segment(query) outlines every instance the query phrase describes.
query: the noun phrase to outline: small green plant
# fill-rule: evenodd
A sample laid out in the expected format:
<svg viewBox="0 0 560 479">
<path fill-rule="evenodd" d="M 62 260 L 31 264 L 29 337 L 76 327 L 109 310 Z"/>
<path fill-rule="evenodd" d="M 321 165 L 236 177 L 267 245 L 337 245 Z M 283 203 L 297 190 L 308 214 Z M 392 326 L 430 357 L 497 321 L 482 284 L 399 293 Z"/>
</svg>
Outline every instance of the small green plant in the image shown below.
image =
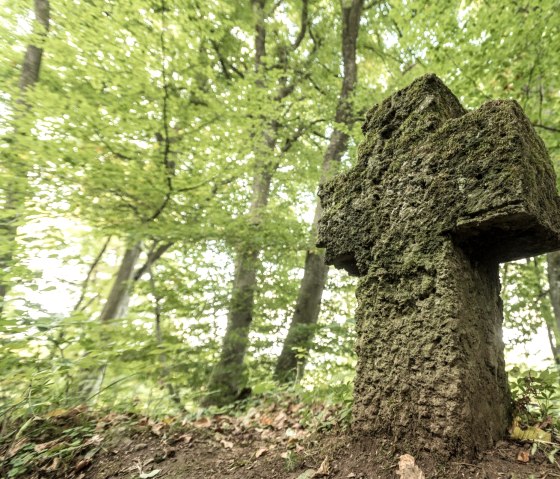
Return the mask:
<svg viewBox="0 0 560 479">
<path fill-rule="evenodd" d="M 557 463 L 556 455 L 560 450 L 560 393 L 559 372 L 552 370 L 537 371 L 533 370 L 523 370 L 516 366 L 509 372 L 510 384 L 515 406 L 514 417 L 514 423 L 511 430 L 513 438 L 531 441 L 531 457 L 541 451 L 552 464 Z"/>
<path fill-rule="evenodd" d="M 302 461 L 298 454 L 294 451 L 292 450 L 288 450 L 285 456 L 285 467 L 287 472 L 292 472 L 296 470 L 301 465 Z"/>
<path fill-rule="evenodd" d="M 510 380 L 510 385 L 516 409 L 516 415 L 529 424 L 533 424 L 546 421 L 556 427 L 560 418 L 560 376 L 557 371 L 549 370 L 538 371 L 534 370 L 523 370 L 519 367 L 515 367 L 509 372 Z"/>
</svg>

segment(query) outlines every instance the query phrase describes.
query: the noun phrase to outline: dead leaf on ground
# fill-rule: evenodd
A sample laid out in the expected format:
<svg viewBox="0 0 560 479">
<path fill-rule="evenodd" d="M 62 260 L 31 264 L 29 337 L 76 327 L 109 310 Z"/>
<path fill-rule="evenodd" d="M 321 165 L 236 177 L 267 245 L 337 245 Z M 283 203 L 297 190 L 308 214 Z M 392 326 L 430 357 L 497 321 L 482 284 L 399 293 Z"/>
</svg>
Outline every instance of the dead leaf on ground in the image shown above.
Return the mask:
<svg viewBox="0 0 560 479">
<path fill-rule="evenodd" d="M 255 457 L 258 458 L 265 454 L 268 450 L 267 448 L 261 448 L 257 450 L 255 454 Z"/>
<path fill-rule="evenodd" d="M 42 471 L 49 472 L 56 472 L 61 464 L 61 460 L 57 455 L 49 465 L 43 468 L 41 468 Z"/>
<path fill-rule="evenodd" d="M 264 426 L 271 426 L 274 424 L 274 420 L 273 418 L 269 416 L 264 415 L 259 419 L 259 423 Z"/>
<path fill-rule="evenodd" d="M 40 444 L 36 444 L 34 447 L 34 451 L 37 453 L 41 453 L 51 448 L 55 445 L 61 442 L 62 441 L 61 437 L 53 440 Z"/>
<path fill-rule="evenodd" d="M 297 479 L 312 479 L 315 477 L 316 471 L 313 469 L 309 469 L 297 477 Z"/>
<path fill-rule="evenodd" d="M 92 445 L 96 446 L 100 445 L 104 438 L 100 435 L 99 434 L 95 434 L 87 440 L 83 445 L 84 446 L 88 446 Z"/>
<path fill-rule="evenodd" d="M 9 459 L 17 454 L 28 442 L 29 441 L 25 438 L 21 438 L 14 443 L 12 445 L 9 449 L 6 455 L 5 459 Z"/>
<path fill-rule="evenodd" d="M 293 414 L 298 412 L 305 406 L 304 403 L 292 403 L 289 407 L 289 412 Z"/>
<path fill-rule="evenodd" d="M 327 455 L 322 462 L 320 466 L 315 473 L 316 474 L 312 477 L 324 477 L 329 475 L 331 471 L 331 467 L 329 462 L 329 458 Z"/>
<path fill-rule="evenodd" d="M 92 459 L 90 458 L 85 458 L 80 461 L 77 464 L 74 469 L 76 473 L 77 472 L 81 472 L 92 464 Z"/>
<path fill-rule="evenodd" d="M 425 479 L 425 476 L 421 469 L 416 466 L 414 457 L 408 454 L 400 455 L 399 462 L 399 469 L 396 473 L 403 479 Z"/>
<path fill-rule="evenodd" d="M 524 463 L 528 463 L 530 459 L 529 451 L 527 450 L 520 450 L 517 455 L 517 461 Z"/>
<path fill-rule="evenodd" d="M 283 429 L 288 418 L 287 414 L 285 412 L 281 411 L 281 412 L 277 414 L 275 418 L 274 417 L 273 426 L 277 429 Z"/>
<path fill-rule="evenodd" d="M 139 476 L 140 479 L 147 479 L 152 478 L 159 474 L 160 471 L 161 473 L 161 470 L 157 469 L 154 470 L 150 472 L 142 473 Z"/>
<path fill-rule="evenodd" d="M 233 449 L 234 444 L 233 443 L 233 442 L 223 439 L 220 441 L 224 448 L 229 449 Z"/>
<path fill-rule="evenodd" d="M 201 418 L 193 422 L 194 427 L 199 428 L 207 428 L 211 427 L 212 423 L 211 419 L 207 417 L 203 417 L 205 418 Z"/>
<path fill-rule="evenodd" d="M 161 422 L 153 425 L 152 424 L 151 431 L 151 432 L 155 435 L 159 437 L 163 434 L 162 433 L 166 426 L 166 424 L 162 422 Z"/>
</svg>

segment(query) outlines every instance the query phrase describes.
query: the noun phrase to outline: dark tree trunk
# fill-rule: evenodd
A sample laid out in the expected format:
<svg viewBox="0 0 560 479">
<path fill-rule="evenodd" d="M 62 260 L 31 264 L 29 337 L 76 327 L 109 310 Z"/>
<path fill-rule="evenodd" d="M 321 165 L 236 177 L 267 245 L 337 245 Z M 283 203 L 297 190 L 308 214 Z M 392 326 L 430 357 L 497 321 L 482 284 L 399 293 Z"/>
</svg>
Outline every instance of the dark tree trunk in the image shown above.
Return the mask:
<svg viewBox="0 0 560 479">
<path fill-rule="evenodd" d="M 130 290 L 134 279 L 135 266 L 141 251 L 141 243 L 137 242 L 126 249 L 122 259 L 115 279 L 113 283 L 106 302 L 103 308 L 99 320 L 103 323 L 125 316 L 128 308 Z M 77 393 L 78 398 L 83 402 L 87 402 L 98 395 L 102 386 L 108 366 L 108 362 L 104 360 L 96 366 L 85 368 L 82 376 L 79 381 L 79 390 Z M 106 333 L 102 333 L 102 338 L 105 334 Z"/>
<path fill-rule="evenodd" d="M 208 387 L 208 394 L 202 402 L 206 405 L 223 405 L 235 401 L 242 392 L 246 384 L 246 377 L 244 365 L 244 358 L 248 347 L 250 327 L 252 322 L 258 263 L 259 245 L 249 243 L 238 253 L 228 315 L 227 329 L 224 337 L 220 357 L 212 372 Z M 253 185 L 253 199 L 251 204 L 250 219 L 258 227 L 259 215 L 260 211 L 267 205 L 270 192 L 271 174 L 263 172 L 255 177 Z"/>
<path fill-rule="evenodd" d="M 14 179 L 13 184 L 7 185 L 3 192 L 5 199 L 5 210 L 8 214 L 0 220 L 0 317 L 3 311 L 5 298 L 9 288 L 9 270 L 12 264 L 15 248 L 15 241 L 19 222 L 24 201 L 24 193 L 20 183 L 26 180 L 27 170 L 21 172 L 19 177 Z M 16 103 L 29 107 L 25 101 L 25 92 L 36 84 L 39 78 L 43 49 L 35 45 L 29 44 L 26 50 L 23 62 L 19 85 L 21 96 Z M 34 7 L 36 26 L 33 31 L 41 37 L 46 36 L 49 28 L 49 19 L 50 11 L 49 0 L 34 0 Z"/>
<path fill-rule="evenodd" d="M 238 251 L 228 315 L 227 326 L 219 359 L 212 372 L 208 386 L 208 393 L 201 403 L 205 405 L 223 405 L 235 401 L 244 391 L 246 384 L 246 375 L 244 360 L 248 345 L 250 328 L 252 322 L 259 255 L 261 245 L 249 240 Z M 261 213 L 268 203 L 274 165 L 274 161 L 265 161 L 261 158 L 272 157 L 275 151 L 277 124 L 271 123 L 269 131 L 264 133 L 260 151 L 261 161 L 253 180 L 251 201 L 248 222 L 255 228 L 259 228 Z M 255 14 L 255 69 L 258 73 L 262 68 L 262 59 L 266 52 L 265 0 L 253 0 L 253 7 Z M 279 100 L 283 97 L 280 93 Z"/>
<path fill-rule="evenodd" d="M 27 48 L 24 59 L 19 85 L 21 92 L 25 90 L 37 83 L 39 76 L 43 52 L 43 48 L 30 44 Z M 35 19 L 39 26 L 34 31 L 40 35 L 45 36 L 49 30 L 50 16 L 50 9 L 49 0 L 34 0 L 34 7 Z"/>
<path fill-rule="evenodd" d="M 130 290 L 133 279 L 136 264 L 141 251 L 141 243 L 137 241 L 134 245 L 127 247 L 114 282 L 112 286 L 107 300 L 102 310 L 100 317 L 101 323 L 124 316 L 127 310 Z"/>
<path fill-rule="evenodd" d="M 549 295 L 553 313 L 552 321 L 547 321 L 546 325 L 551 349 L 556 365 L 560 367 L 560 251 L 558 251 L 547 254 L 547 264 L 549 287 Z"/>
<path fill-rule="evenodd" d="M 319 315 L 323 290 L 327 280 L 328 266 L 324 264 L 324 251 L 312 249 L 306 252 L 304 275 L 301 283 L 291 324 L 275 369 L 275 377 L 282 382 L 289 382 L 299 377 L 296 371 L 303 371 L 305 360 L 311 345 Z M 344 77 L 335 116 L 335 124 L 343 124 L 350 128 L 353 122 L 353 110 L 351 98 L 357 79 L 356 48 L 363 0 L 354 0 L 350 3 L 343 3 L 342 14 L 343 23 L 342 36 L 342 54 L 344 69 Z M 335 129 L 332 133 L 328 147 L 323 157 L 322 172 L 322 182 L 332 174 L 347 148 L 349 137 L 345 132 Z M 315 244 L 317 237 L 317 224 L 322 212 L 319 202 L 317 202 L 311 233 L 310 244 Z"/>
</svg>

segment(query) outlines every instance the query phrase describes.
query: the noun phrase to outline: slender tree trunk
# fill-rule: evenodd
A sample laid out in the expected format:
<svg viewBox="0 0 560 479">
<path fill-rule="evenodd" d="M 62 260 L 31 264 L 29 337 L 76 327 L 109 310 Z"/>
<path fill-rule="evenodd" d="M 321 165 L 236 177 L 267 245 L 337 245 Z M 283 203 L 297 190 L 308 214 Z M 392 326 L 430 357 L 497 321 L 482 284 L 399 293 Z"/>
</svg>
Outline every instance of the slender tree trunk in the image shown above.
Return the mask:
<svg viewBox="0 0 560 479">
<path fill-rule="evenodd" d="M 118 270 L 117 275 L 111 289 L 107 300 L 102 310 L 99 321 L 104 322 L 124 316 L 128 307 L 129 294 L 135 270 L 135 266 L 139 257 L 141 250 L 141 243 L 138 242 L 133 245 L 128 247 L 125 252 Z"/>
<path fill-rule="evenodd" d="M 218 362 L 215 366 L 211 375 L 208 387 L 209 394 L 203 400 L 203 405 L 221 405 L 233 402 L 242 393 L 246 383 L 244 360 L 249 341 L 249 334 L 252 321 L 260 245 L 250 242 L 238 253 L 236 264 L 228 315 L 227 327 L 222 346 L 221 354 Z M 261 210 L 267 205 L 270 193 L 271 173 L 262 172 L 254 177 L 253 190 L 253 197 L 250 210 L 250 220 L 257 228 Z"/>
<path fill-rule="evenodd" d="M 275 369 L 275 377 L 282 382 L 288 382 L 300 377 L 298 371 L 302 372 L 311 345 L 319 315 L 322 295 L 327 280 L 328 268 L 324 263 L 324 251 L 311 248 L 306 254 L 303 278 L 301 282 L 290 327 Z M 344 67 L 344 76 L 335 116 L 335 124 L 342 124 L 349 128 L 353 125 L 353 110 L 351 98 L 357 79 L 356 48 L 363 0 L 342 1 L 342 55 Z M 325 181 L 335 170 L 347 148 L 349 137 L 345 131 L 334 129 L 323 158 L 321 182 Z M 321 205 L 317 201 L 311 232 L 310 244 L 315 245 L 317 237 L 317 225 L 322 212 Z"/>
<path fill-rule="evenodd" d="M 560 251 L 547 253 L 547 264 L 549 287 L 549 295 L 553 313 L 551 320 L 546 322 L 547 330 L 552 353 L 557 367 L 560 367 Z"/>
<path fill-rule="evenodd" d="M 214 367 L 208 385 L 208 393 L 202 402 L 206 406 L 227 404 L 233 402 L 243 393 L 246 383 L 246 375 L 244 360 L 248 345 L 250 328 L 252 322 L 259 253 L 262 246 L 252 241 L 247 241 L 238 252 L 236 262 L 227 322 L 227 326 L 218 363 Z M 251 201 L 249 215 L 249 222 L 252 227 L 259 228 L 261 213 L 268 203 L 273 169 L 273 161 L 260 162 L 253 180 Z M 258 73 L 262 67 L 261 62 L 266 50 L 265 0 L 253 0 L 253 6 L 256 17 L 255 32 L 255 69 Z M 261 158 L 274 156 L 276 126 L 272 124 L 272 131 L 263 133 Z"/>
<path fill-rule="evenodd" d="M 4 301 L 10 285 L 9 276 L 9 270 L 13 262 L 16 241 L 17 229 L 21 220 L 21 212 L 25 199 L 25 188 L 27 172 L 27 168 L 22 166 L 22 170 L 10 185 L 6 185 L 3 189 L 4 203 L 4 214 L 0 216 L 0 317 L 4 308 Z M 26 91 L 34 86 L 38 82 L 43 52 L 43 48 L 29 43 L 25 52 L 19 84 L 20 94 L 17 104 L 28 110 L 29 106 L 25 100 Z M 34 32 L 41 37 L 45 37 L 49 29 L 50 6 L 48 0 L 34 0 L 35 25 Z M 16 117 L 21 116 L 16 111 Z M 14 133 L 17 137 L 18 132 Z"/>
<path fill-rule="evenodd" d="M 99 319 L 102 324 L 125 316 L 128 306 L 130 290 L 133 280 L 136 264 L 141 251 L 141 243 L 137 242 L 126 249 L 120 264 L 118 271 Z M 79 382 L 79 387 L 78 396 L 84 403 L 97 396 L 101 390 L 108 366 L 108 362 L 105 360 L 99 364 L 92 367 L 88 367 L 84 369 L 83 374 Z M 102 331 L 102 340 L 105 334 Z"/>
</svg>

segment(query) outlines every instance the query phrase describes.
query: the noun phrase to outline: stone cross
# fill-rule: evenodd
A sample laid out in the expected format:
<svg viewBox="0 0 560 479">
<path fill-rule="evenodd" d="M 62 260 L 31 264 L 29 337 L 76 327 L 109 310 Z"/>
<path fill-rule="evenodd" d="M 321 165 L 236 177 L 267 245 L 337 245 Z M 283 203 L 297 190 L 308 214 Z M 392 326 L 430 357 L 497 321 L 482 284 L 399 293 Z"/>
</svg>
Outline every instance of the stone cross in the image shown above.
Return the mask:
<svg viewBox="0 0 560 479">
<path fill-rule="evenodd" d="M 388 438 L 405 452 L 435 454 L 440 457 L 472 457 L 505 435 L 511 419 L 511 402 L 504 365 L 499 274 L 498 263 L 560 249 L 560 203 L 555 186 L 556 178 L 545 147 L 516 101 L 489 101 L 477 110 L 467 112 L 449 89 L 434 75 L 425 75 L 373 108 L 367 115 L 363 130 L 365 138 L 359 148 L 357 164 L 351 169 L 322 185 L 319 194 L 324 211 L 320 224 L 318 246 L 326 247 L 326 262 L 361 277 L 357 292 L 357 373 L 355 383 L 354 426 L 359 433 Z"/>
</svg>

